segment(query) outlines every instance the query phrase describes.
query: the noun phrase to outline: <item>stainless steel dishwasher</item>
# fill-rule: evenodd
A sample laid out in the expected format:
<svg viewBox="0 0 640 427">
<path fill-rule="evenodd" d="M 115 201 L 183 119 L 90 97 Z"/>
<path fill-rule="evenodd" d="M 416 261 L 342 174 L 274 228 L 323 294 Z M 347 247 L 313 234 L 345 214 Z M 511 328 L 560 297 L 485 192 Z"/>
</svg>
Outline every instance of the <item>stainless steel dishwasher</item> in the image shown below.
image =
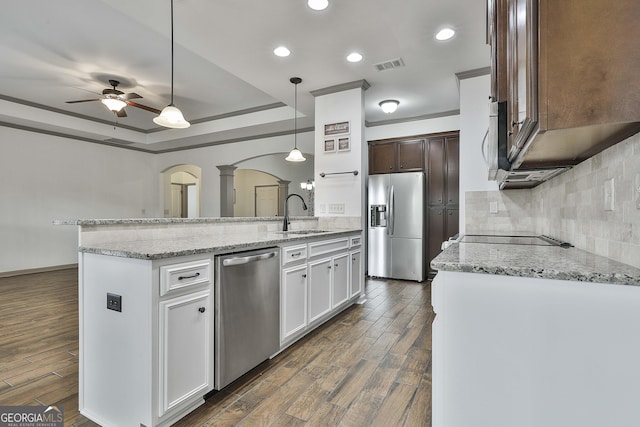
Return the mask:
<svg viewBox="0 0 640 427">
<path fill-rule="evenodd" d="M 268 248 L 259 250 L 236 253 L 217 257 L 216 268 L 215 303 L 215 389 L 221 389 L 276 353 L 279 349 L 279 248 Z"/>
</svg>

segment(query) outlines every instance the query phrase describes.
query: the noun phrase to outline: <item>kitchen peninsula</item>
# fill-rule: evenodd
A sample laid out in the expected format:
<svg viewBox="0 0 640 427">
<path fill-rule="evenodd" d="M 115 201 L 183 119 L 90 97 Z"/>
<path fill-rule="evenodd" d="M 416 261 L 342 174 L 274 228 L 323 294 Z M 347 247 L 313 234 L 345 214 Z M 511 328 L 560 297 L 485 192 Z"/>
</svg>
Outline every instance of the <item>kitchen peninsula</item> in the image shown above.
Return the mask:
<svg viewBox="0 0 640 427">
<path fill-rule="evenodd" d="M 275 332 L 274 351 L 252 365 L 272 356 L 357 301 L 361 297 L 365 268 L 361 261 L 361 239 L 360 218 L 327 218 L 293 217 L 287 233 L 282 231 L 282 218 L 262 218 L 62 220 L 55 224 L 79 226 L 80 375 L 79 380 L 79 408 L 83 415 L 104 426 L 169 426 L 203 403 L 205 394 L 226 384 L 219 381 L 218 363 L 222 353 L 217 325 L 227 300 L 220 296 L 221 268 L 227 265 L 227 257 L 222 255 L 237 254 L 238 258 L 228 265 L 247 263 L 249 258 L 269 260 L 274 275 L 270 280 L 273 286 L 266 294 L 235 296 L 235 304 L 256 304 L 260 308 L 267 299 L 275 301 L 274 316 L 266 321 Z M 230 323 L 243 323 L 247 317 L 234 309 L 229 315 Z M 254 280 L 238 274 L 235 288 Z M 247 351 L 226 358 L 245 359 Z M 256 250 L 262 254 L 256 257 L 243 256 Z"/>
<path fill-rule="evenodd" d="M 630 427 L 640 425 L 640 410 L 636 398 L 640 393 L 640 343 L 638 336 L 640 321 L 640 269 L 577 249 L 555 246 L 473 243 L 458 242 L 451 245 L 430 263 L 439 271 L 432 285 L 432 303 L 436 314 L 433 326 L 433 427 L 490 426 L 555 427 L 580 425 L 590 427 L 609 425 Z"/>
</svg>

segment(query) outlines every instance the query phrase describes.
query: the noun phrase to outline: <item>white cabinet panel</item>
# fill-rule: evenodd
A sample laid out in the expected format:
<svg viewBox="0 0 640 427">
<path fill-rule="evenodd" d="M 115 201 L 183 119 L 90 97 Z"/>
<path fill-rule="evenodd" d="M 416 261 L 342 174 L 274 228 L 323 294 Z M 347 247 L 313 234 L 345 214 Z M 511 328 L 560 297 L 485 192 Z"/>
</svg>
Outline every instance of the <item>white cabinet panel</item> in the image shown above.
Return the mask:
<svg viewBox="0 0 640 427">
<path fill-rule="evenodd" d="M 332 276 L 331 280 L 332 282 L 332 309 L 347 301 L 350 296 L 349 293 L 349 256 L 347 253 L 332 258 Z"/>
<path fill-rule="evenodd" d="M 160 338 L 160 395 L 159 416 L 197 394 L 204 394 L 212 384 L 212 364 L 211 343 L 212 335 L 210 325 L 211 306 L 210 301 L 210 291 L 206 290 L 162 301 L 159 308 L 160 322 L 159 334 Z"/>
<path fill-rule="evenodd" d="M 331 310 L 331 283 L 332 259 L 324 259 L 319 261 L 309 263 L 309 295 L 308 299 L 309 313 L 309 323 L 319 318 Z"/>
<path fill-rule="evenodd" d="M 350 297 L 355 296 L 361 292 L 361 288 L 363 279 L 364 279 L 363 272 L 361 272 L 361 251 L 355 251 L 350 253 L 350 293 Z"/>
<path fill-rule="evenodd" d="M 280 337 L 281 343 L 306 327 L 307 323 L 307 264 L 282 270 L 281 297 L 281 330 Z"/>
</svg>

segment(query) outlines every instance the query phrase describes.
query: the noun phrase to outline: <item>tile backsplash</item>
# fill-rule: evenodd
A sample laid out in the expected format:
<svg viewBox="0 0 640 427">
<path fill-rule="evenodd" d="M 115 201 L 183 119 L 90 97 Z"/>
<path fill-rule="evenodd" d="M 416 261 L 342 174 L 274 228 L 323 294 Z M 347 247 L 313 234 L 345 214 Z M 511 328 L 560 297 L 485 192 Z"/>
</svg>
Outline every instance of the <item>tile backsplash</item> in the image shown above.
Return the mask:
<svg viewBox="0 0 640 427">
<path fill-rule="evenodd" d="M 576 166 L 568 171 L 532 189 L 478 192 L 466 192 L 465 197 L 465 221 L 466 233 L 485 232 L 514 233 L 526 231 L 548 235 L 571 243 L 578 248 L 629 264 L 640 268 L 640 204 L 640 134 L 636 134 Z M 497 213 L 489 213 L 492 202 L 498 209 Z M 613 188 L 612 195 L 607 194 L 611 184 Z"/>
</svg>

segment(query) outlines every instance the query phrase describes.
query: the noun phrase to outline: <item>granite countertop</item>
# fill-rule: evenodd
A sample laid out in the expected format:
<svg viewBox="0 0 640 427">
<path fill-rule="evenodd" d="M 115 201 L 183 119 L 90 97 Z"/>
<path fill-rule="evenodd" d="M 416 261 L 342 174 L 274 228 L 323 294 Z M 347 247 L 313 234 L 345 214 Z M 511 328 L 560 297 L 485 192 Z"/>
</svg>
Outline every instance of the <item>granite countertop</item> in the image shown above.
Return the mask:
<svg viewBox="0 0 640 427">
<path fill-rule="evenodd" d="M 538 246 L 503 244 L 463 243 L 453 243 L 430 262 L 433 269 L 445 271 L 464 272 L 563 280 L 631 285 L 640 286 L 640 269 L 600 256 L 575 248 L 563 248 L 556 246 Z"/>
<path fill-rule="evenodd" d="M 111 242 L 97 244 L 90 246 L 82 246 L 78 249 L 81 252 L 140 259 L 151 260 L 207 253 L 226 253 L 244 250 L 250 250 L 270 246 L 305 241 L 312 238 L 334 238 L 362 231 L 358 229 L 341 229 L 339 230 L 331 230 L 315 233 L 298 234 L 294 231 L 289 233 L 269 231 L 261 232 L 214 235 L 202 235 L 180 238 L 173 238 L 146 240 Z"/>
<path fill-rule="evenodd" d="M 253 222 L 259 222 L 270 221 L 283 222 L 283 217 L 212 217 L 208 218 L 204 217 L 196 218 L 148 218 L 94 219 L 57 219 L 52 221 L 52 225 L 77 225 L 81 226 L 104 225 L 137 225 L 170 224 L 197 224 L 220 223 Z M 302 221 L 307 220 L 311 220 L 315 221 L 319 217 L 303 216 L 291 216 L 290 220 Z"/>
</svg>

